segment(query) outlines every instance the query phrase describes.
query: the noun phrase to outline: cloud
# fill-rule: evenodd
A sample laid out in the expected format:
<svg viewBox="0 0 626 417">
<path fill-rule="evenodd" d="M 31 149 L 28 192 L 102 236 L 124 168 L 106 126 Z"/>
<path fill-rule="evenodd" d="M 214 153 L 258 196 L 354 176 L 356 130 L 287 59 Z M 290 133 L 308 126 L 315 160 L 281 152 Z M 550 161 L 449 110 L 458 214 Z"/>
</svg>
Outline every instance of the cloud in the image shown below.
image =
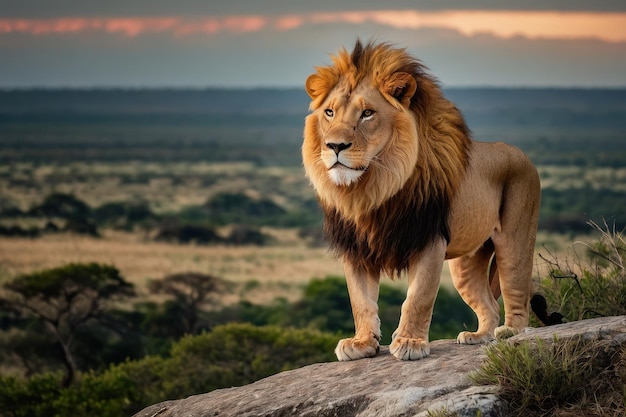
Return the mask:
<svg viewBox="0 0 626 417">
<path fill-rule="evenodd" d="M 242 33 L 258 31 L 267 25 L 267 19 L 261 16 L 232 16 L 223 18 L 185 19 L 178 17 L 139 18 L 70 18 L 48 19 L 0 19 L 0 34 L 20 33 L 38 36 L 57 34 L 78 34 L 84 32 L 101 32 L 122 35 L 128 37 L 135 37 L 141 35 L 153 33 L 169 33 L 173 35 L 180 36 L 196 33 L 213 34 L 224 31 L 235 33 Z"/>
<path fill-rule="evenodd" d="M 403 47 L 426 64 L 445 86 L 626 86 L 626 13 L 532 12 L 508 12 L 492 10 L 392 10 L 399 2 L 377 3 L 389 8 L 384 10 L 364 9 L 348 11 L 324 9 L 309 11 L 303 9 L 305 2 L 289 2 L 299 7 L 262 10 L 240 8 L 247 13 L 202 13 L 172 14 L 170 9 L 155 6 L 167 4 L 154 0 L 155 7 L 128 11 L 131 6 L 118 8 L 119 13 L 100 14 L 88 13 L 87 6 L 117 4 L 93 0 L 66 2 L 77 5 L 72 14 L 57 16 L 24 16 L 9 18 L 9 13 L 0 13 L 0 87 L 62 86 L 207 87 L 300 86 L 315 66 L 329 63 L 329 54 L 344 46 L 350 49 L 357 37 L 390 42 Z M 197 6 L 218 3 L 197 0 Z M 441 5 L 452 4 L 451 0 L 442 0 Z M 134 7 L 137 2 L 124 2 Z"/>
<path fill-rule="evenodd" d="M 598 39 L 608 42 L 626 42 L 626 13 L 526 11 L 464 10 L 425 11 L 403 10 L 377 10 L 369 11 L 322 12 L 271 16 L 267 15 L 239 15 L 199 17 L 135 17 L 28 19 L 0 19 L 0 33 L 22 33 L 34 35 L 65 34 L 76 34 L 84 32 L 101 32 L 133 37 L 153 33 L 163 33 L 179 36 L 195 34 L 215 35 L 221 33 L 231 33 L 240 34 L 254 32 L 267 28 L 279 31 L 290 31 L 306 25 L 321 25 L 333 23 L 359 24 L 372 23 L 383 26 L 402 29 L 442 28 L 454 30 L 466 36 L 488 33 L 503 38 L 519 36 L 548 39 Z"/>
</svg>

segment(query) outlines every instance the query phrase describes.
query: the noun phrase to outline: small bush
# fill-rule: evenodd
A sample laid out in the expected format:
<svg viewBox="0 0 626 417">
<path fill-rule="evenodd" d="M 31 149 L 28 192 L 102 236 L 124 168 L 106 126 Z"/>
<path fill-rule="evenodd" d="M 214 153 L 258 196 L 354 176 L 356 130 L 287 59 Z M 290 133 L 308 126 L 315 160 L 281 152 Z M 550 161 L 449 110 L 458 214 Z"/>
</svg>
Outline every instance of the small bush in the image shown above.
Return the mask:
<svg viewBox="0 0 626 417">
<path fill-rule="evenodd" d="M 180 224 L 175 221 L 166 221 L 160 227 L 155 238 L 157 240 L 186 244 L 187 243 L 205 244 L 216 243 L 221 243 L 223 240 L 213 228 L 204 226 L 185 224 Z"/>
<path fill-rule="evenodd" d="M 487 358 L 479 370 L 469 376 L 477 384 L 497 384 L 499 388 L 499 396 L 510 407 L 512 415 L 536 416 L 555 415 L 556 410 L 578 410 L 579 414 L 571 415 L 619 415 L 612 413 L 624 410 L 623 393 L 625 380 L 623 375 L 619 378 L 619 369 L 624 370 L 624 361 L 615 347 L 604 346 L 598 341 L 592 342 L 578 339 L 561 341 L 555 340 L 550 343 L 539 340 L 514 345 L 504 341 L 500 341 L 486 349 Z M 607 414 L 594 414 L 602 407 Z"/>
<path fill-rule="evenodd" d="M 99 225 L 111 227 L 124 230 L 132 230 L 135 225 L 145 225 L 156 220 L 157 216 L 151 211 L 147 203 L 143 202 L 133 202 L 129 203 L 125 202 L 111 202 L 104 204 L 93 211 L 94 218 Z"/>
<path fill-rule="evenodd" d="M 62 375 L 58 374 L 41 374 L 33 377 L 27 380 L 23 380 L 13 377 L 0 376 L 0 417 L 44 417 L 55 416 L 53 401 L 60 396 Z"/>
<path fill-rule="evenodd" d="M 547 256 L 540 255 L 548 265 L 548 276 L 540 282 L 540 290 L 547 300 L 552 309 L 558 311 L 569 320 L 579 320 L 596 317 L 622 315 L 626 314 L 626 242 L 622 234 L 611 229 L 606 223 L 602 226 L 590 221 L 591 226 L 601 234 L 597 240 L 586 243 L 578 243 L 584 248 L 586 253 L 582 254 L 575 252 L 571 258 L 562 260 L 551 254 Z"/>
<path fill-rule="evenodd" d="M 235 225 L 232 229 L 229 235 L 225 240 L 226 243 L 234 245 L 250 245 L 263 246 L 270 242 L 271 237 L 263 233 L 256 228 L 244 225 Z"/>
</svg>

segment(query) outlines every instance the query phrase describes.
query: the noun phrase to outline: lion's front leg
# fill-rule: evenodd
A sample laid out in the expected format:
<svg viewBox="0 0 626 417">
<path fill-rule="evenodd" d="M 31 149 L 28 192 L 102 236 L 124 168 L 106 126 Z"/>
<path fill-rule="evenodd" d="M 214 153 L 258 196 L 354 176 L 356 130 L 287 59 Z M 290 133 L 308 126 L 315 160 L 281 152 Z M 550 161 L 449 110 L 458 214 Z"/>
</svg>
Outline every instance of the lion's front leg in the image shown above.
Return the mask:
<svg viewBox="0 0 626 417">
<path fill-rule="evenodd" d="M 397 329 L 394 333 L 392 342 L 389 348 L 391 354 L 402 360 L 415 360 L 424 358 L 430 354 L 430 349 L 428 341 L 428 336 L 433 308 L 439 286 L 441 272 L 445 254 L 445 241 L 442 239 L 427 247 L 417 260 L 411 262 L 408 273 L 409 286 L 407 292 L 407 297 L 402 306 L 400 321 Z"/>
<path fill-rule="evenodd" d="M 381 337 L 380 324 L 378 313 L 379 276 L 357 269 L 348 261 L 344 260 L 346 279 L 355 325 L 355 337 L 340 340 L 335 350 L 335 354 L 340 361 L 352 360 L 375 356 L 379 350 L 379 342 Z"/>
</svg>

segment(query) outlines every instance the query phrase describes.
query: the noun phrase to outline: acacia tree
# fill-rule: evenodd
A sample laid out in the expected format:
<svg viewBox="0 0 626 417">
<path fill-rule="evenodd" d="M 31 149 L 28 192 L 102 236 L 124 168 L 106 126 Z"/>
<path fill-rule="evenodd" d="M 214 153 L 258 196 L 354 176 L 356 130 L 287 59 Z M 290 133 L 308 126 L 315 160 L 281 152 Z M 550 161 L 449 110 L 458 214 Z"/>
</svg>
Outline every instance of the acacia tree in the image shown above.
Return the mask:
<svg viewBox="0 0 626 417">
<path fill-rule="evenodd" d="M 170 275 L 160 280 L 151 281 L 149 284 L 150 291 L 155 294 L 164 294 L 173 297 L 172 303 L 175 310 L 179 312 L 183 322 L 183 333 L 193 333 L 198 324 L 200 311 L 208 305 L 215 306 L 221 305 L 219 297 L 228 287 L 227 282 L 220 278 L 206 274 L 189 272 Z"/>
<path fill-rule="evenodd" d="M 56 268 L 19 276 L 3 285 L 4 292 L 0 296 L 0 305 L 4 310 L 23 316 L 35 317 L 43 323 L 61 349 L 66 373 L 62 385 L 67 386 L 73 382 L 77 367 L 73 349 L 75 345 L 77 332 L 81 327 L 94 322 L 103 322 L 110 307 L 110 302 L 134 295 L 133 286 L 122 278 L 118 270 L 112 266 L 92 263 L 88 264 L 70 264 Z"/>
</svg>

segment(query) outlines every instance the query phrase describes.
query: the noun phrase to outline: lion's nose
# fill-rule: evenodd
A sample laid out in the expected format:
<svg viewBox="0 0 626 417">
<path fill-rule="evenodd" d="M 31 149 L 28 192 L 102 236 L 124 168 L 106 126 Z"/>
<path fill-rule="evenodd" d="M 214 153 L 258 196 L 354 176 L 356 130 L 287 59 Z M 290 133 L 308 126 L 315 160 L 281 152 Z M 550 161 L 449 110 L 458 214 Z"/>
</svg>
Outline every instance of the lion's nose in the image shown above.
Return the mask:
<svg viewBox="0 0 626 417">
<path fill-rule="evenodd" d="M 329 149 L 333 150 L 337 155 L 342 151 L 348 148 L 353 144 L 351 143 L 337 143 L 327 142 L 326 145 Z"/>
</svg>

